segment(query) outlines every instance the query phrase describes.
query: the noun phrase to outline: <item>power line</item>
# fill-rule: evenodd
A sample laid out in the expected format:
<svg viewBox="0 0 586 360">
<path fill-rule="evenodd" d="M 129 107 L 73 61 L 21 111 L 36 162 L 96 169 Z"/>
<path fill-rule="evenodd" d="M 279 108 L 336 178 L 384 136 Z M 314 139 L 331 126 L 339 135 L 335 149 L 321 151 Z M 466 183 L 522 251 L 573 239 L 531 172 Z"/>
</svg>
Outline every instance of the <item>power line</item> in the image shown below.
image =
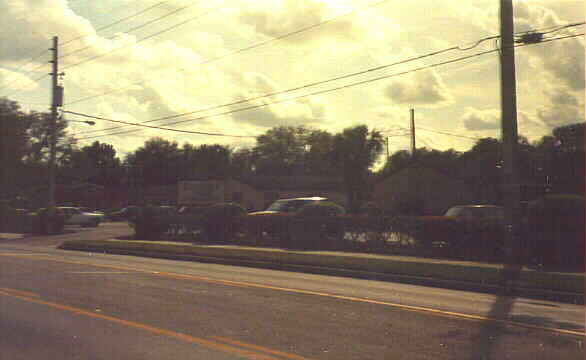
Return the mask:
<svg viewBox="0 0 586 360">
<path fill-rule="evenodd" d="M 296 91 L 311 87 L 328 83 L 372 72 L 426 58 L 450 51 L 461 49 L 457 46 L 453 46 L 448 48 L 422 55 L 402 60 L 388 64 L 378 66 L 364 70 L 336 77 L 318 81 L 303 85 L 253 97 L 240 100 L 225 104 L 217 105 L 184 113 L 171 115 L 150 120 L 142 122 L 140 123 L 146 123 L 158 121 L 168 120 L 188 115 L 191 115 L 220 108 L 238 105 L 248 102 L 274 96 Z M 114 130 L 123 126 L 118 126 L 100 130 L 90 130 L 83 133 L 88 133 L 100 131 Z M 486 41 L 492 39 L 493 35 L 479 40 L 476 44 L 477 47 L 482 41 Z"/>
<path fill-rule="evenodd" d="M 49 52 L 49 50 L 47 49 L 32 57 L 28 60 L 24 60 L 23 64 L 18 67 L 14 72 L 19 72 L 25 68 L 26 66 L 39 58 Z M 3 87 L 7 89 L 13 84 L 17 83 L 22 79 L 15 76 L 14 77 L 14 81 L 12 81 L 3 86 Z M 26 71 L 23 75 L 24 76 L 28 75 L 30 73 L 34 72 L 43 66 L 47 65 L 45 64 L 41 64 L 30 70 Z"/>
<path fill-rule="evenodd" d="M 383 0 L 378 2 L 373 3 L 362 8 L 356 9 L 325 20 L 305 27 L 270 39 L 253 44 L 252 45 L 235 50 L 226 54 L 204 60 L 194 65 L 203 65 L 218 61 L 225 58 L 266 45 L 267 44 L 277 41 L 305 32 L 347 16 L 378 6 L 390 0 Z M 137 82 L 127 86 L 102 93 L 74 100 L 64 105 L 70 105 L 81 102 L 101 96 L 121 91 L 137 85 L 141 85 L 156 79 L 159 77 Z M 192 67 L 188 68 L 182 68 L 175 71 L 187 71 L 192 69 Z"/>
<path fill-rule="evenodd" d="M 278 99 L 271 102 L 271 104 L 276 104 L 331 92 L 353 87 L 393 77 L 399 76 L 418 71 L 425 70 L 444 65 L 496 52 L 496 50 L 490 50 L 478 53 L 425 66 L 397 73 L 385 75 L 374 78 L 335 87 L 284 99 Z M 221 116 L 262 107 L 269 105 L 269 104 L 263 103 L 264 104 L 253 105 L 241 108 L 226 111 L 210 115 L 189 119 L 182 120 L 164 124 L 166 126 L 175 125 L 198 120 L 207 119 L 213 117 Z M 135 130 L 130 130 L 127 131 L 81 138 L 83 139 L 115 135 L 137 131 Z M 86 116 L 93 117 L 93 115 L 83 114 Z M 69 111 L 63 111 L 67 113 L 73 113 Z"/>
<path fill-rule="evenodd" d="M 479 137 L 476 137 L 463 135 L 452 133 L 436 130 L 419 127 L 416 128 L 419 130 L 421 130 L 435 133 L 440 134 L 456 137 L 464 138 L 474 140 L 479 140 L 483 138 Z"/>
<path fill-rule="evenodd" d="M 273 101 L 271 104 L 276 104 L 322 94 L 340 90 L 365 84 L 418 71 L 425 70 L 432 68 L 473 58 L 492 53 L 497 52 L 499 49 L 493 49 L 466 56 L 461 57 L 409 70 L 397 73 L 385 75 L 370 79 L 344 85 L 298 96 Z M 165 126 L 173 125 L 220 116 L 231 114 L 237 112 L 249 110 L 266 106 L 270 104 L 263 103 L 258 105 L 253 105 L 246 107 L 231 110 L 206 116 L 202 116 L 197 118 L 183 120 L 165 124 Z M 461 135 L 423 128 L 418 128 L 426 131 L 430 131 L 442 134 L 475 140 L 479 140 L 483 138 Z M 123 134 L 135 132 L 141 130 L 130 130 L 114 133 L 85 137 L 76 140 L 83 140 L 93 138 Z M 66 113 L 72 113 L 78 115 L 99 119 L 101 118 L 86 114 L 63 111 Z M 558 40 L 579 36 L 585 34 L 578 34 L 549 40 L 549 41 Z M 514 46 L 517 47 L 529 46 L 534 44 L 520 44 Z M 214 136 L 229 136 L 231 135 L 213 133 Z M 134 125 L 143 125 L 141 124 L 131 124 Z M 112 120 L 116 122 L 122 121 Z"/>
<path fill-rule="evenodd" d="M 96 55 L 76 63 L 67 66 L 63 68 L 63 70 L 70 69 L 105 56 L 116 51 L 123 49 L 154 37 L 166 32 L 170 31 L 174 29 L 187 23 L 205 16 L 214 11 L 223 7 L 227 4 L 225 2 L 219 6 L 215 7 L 195 16 L 166 28 L 144 37 L 137 40 L 134 43 L 116 48 L 104 53 Z M 141 25 L 128 31 L 134 31 L 139 27 L 143 27 L 153 22 L 161 19 L 170 15 L 178 12 L 184 10 L 189 7 L 196 4 L 192 4 L 185 6 L 152 21 Z M 73 54 L 73 52 L 65 55 L 63 56 L 67 56 Z"/>
<path fill-rule="evenodd" d="M 65 113 L 105 121 L 112 122 L 141 127 L 161 130 L 177 132 L 202 135 L 218 136 L 240 138 L 256 138 L 256 136 L 236 135 L 223 134 L 219 133 L 204 132 L 185 130 L 178 129 L 172 128 L 167 128 L 158 126 L 146 125 L 139 123 L 135 123 L 118 120 L 102 117 L 75 112 L 69 111 L 62 111 Z M 76 140 L 81 140 L 80 138 Z"/>
<path fill-rule="evenodd" d="M 157 3 L 144 9 L 127 16 L 119 19 L 98 28 L 94 30 L 96 34 L 101 31 L 121 23 L 130 19 L 138 16 L 153 9 L 154 8 L 159 6 L 170 1 L 171 0 L 165 0 Z M 93 35 L 93 33 L 87 33 L 66 41 L 60 45 L 64 46 L 70 43 L 83 38 Z M 82 49 L 75 50 L 75 52 L 84 50 L 89 47 L 86 47 Z M 63 57 L 68 56 L 74 52 L 68 54 L 60 56 Z"/>
<path fill-rule="evenodd" d="M 566 25 L 558 26 L 546 27 L 546 28 L 530 30 L 523 32 L 519 32 L 515 34 L 527 34 L 539 32 L 543 34 L 546 34 L 555 32 L 568 28 L 574 27 L 581 26 L 586 24 L 585 22 L 574 22 L 576 23 L 571 23 Z"/>
</svg>

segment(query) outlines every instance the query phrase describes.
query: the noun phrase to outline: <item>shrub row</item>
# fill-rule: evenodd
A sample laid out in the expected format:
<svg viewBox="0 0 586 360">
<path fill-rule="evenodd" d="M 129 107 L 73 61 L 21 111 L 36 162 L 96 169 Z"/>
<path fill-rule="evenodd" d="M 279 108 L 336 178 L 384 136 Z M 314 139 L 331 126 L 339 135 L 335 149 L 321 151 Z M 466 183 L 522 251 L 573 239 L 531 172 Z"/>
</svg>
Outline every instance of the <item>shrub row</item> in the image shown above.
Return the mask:
<svg viewBox="0 0 586 360">
<path fill-rule="evenodd" d="M 165 233 L 177 239 L 177 234 L 169 234 L 179 229 L 196 229 L 197 236 L 190 239 L 192 241 L 321 250 L 335 250 L 442 257 L 472 260 L 502 261 L 504 254 L 504 228 L 501 222 L 494 220 L 439 217 L 379 216 L 356 216 L 344 215 L 342 209 L 333 204 L 322 203 L 307 205 L 295 214 L 265 214 L 246 216 L 245 210 L 238 204 L 226 203 L 204 208 L 197 214 L 186 217 L 154 214 L 144 210 L 136 222 L 136 236 L 141 239 L 162 238 Z M 578 197 L 549 197 L 530 204 L 528 218 L 525 222 L 526 228 L 522 233 L 517 244 L 517 252 L 525 263 L 537 263 L 549 266 L 584 267 L 584 201 Z"/>
<path fill-rule="evenodd" d="M 43 234 L 45 235 L 62 233 L 64 229 L 65 219 L 64 215 L 60 211 L 50 216 L 46 208 L 31 212 L 24 210 L 10 208 L 5 202 L 0 205 L 0 232 L 21 233 Z"/>
</svg>

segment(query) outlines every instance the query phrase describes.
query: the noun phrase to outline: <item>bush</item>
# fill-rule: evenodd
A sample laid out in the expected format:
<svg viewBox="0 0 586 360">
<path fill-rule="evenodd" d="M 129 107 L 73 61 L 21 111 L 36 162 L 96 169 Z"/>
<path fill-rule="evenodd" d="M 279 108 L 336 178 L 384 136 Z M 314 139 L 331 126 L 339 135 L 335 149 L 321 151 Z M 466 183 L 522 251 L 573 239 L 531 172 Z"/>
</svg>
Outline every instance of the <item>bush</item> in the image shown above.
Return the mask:
<svg viewBox="0 0 586 360">
<path fill-rule="evenodd" d="M 527 244 L 529 248 L 530 260 L 535 263 L 547 266 L 579 268 L 583 271 L 585 249 L 584 245 L 585 213 L 585 201 L 584 196 L 559 194 L 557 195 L 548 195 L 532 202 L 528 206 L 528 235 Z"/>
<path fill-rule="evenodd" d="M 54 213 L 50 215 L 48 209 L 42 208 L 34 212 L 24 215 L 25 220 L 23 220 L 24 226 L 28 232 L 36 234 L 51 235 L 63 233 L 65 225 L 65 214 L 59 209 L 55 209 Z"/>
<path fill-rule="evenodd" d="M 129 220 L 129 223 L 134 227 L 135 233 L 135 237 L 138 239 L 151 240 L 162 239 L 165 233 L 169 230 L 170 226 L 173 221 L 173 215 L 168 208 L 153 206 L 143 207 L 139 208 L 136 215 Z"/>
<path fill-rule="evenodd" d="M 235 203 L 219 203 L 212 205 L 204 210 L 201 219 L 201 225 L 205 238 L 213 242 L 228 242 L 235 239 L 237 233 L 240 229 L 240 218 L 246 214 L 246 210 L 239 204 Z"/>
<path fill-rule="evenodd" d="M 466 259 L 485 260 L 500 260 L 503 254 L 504 246 L 504 236 L 502 223 L 496 220 L 487 219 L 461 218 L 452 218 L 439 216 L 417 217 L 417 224 L 416 237 L 421 246 L 426 254 L 435 255 L 447 255 L 454 257 Z M 446 254 L 441 254 L 441 247 Z"/>
<path fill-rule="evenodd" d="M 332 202 L 324 201 L 307 204 L 302 207 L 291 217 L 288 225 L 290 242 L 288 246 L 305 248 L 320 249 L 328 249 L 335 246 L 336 241 L 340 241 L 343 237 L 343 227 L 341 221 L 336 218 L 345 214 L 344 208 L 339 205 Z"/>
</svg>

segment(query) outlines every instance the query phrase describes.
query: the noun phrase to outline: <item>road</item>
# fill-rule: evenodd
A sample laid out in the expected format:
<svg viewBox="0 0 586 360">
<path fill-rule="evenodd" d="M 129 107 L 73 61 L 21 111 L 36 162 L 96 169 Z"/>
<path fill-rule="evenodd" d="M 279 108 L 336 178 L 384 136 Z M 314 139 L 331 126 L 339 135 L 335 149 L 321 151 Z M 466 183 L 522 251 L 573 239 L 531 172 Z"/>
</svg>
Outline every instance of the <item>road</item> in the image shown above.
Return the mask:
<svg viewBox="0 0 586 360">
<path fill-rule="evenodd" d="M 129 231 L 123 224 L 105 223 L 96 229 L 75 229 L 70 233 L 54 237 L 33 237 L 0 241 L 0 359 L 316 359 L 584 359 L 584 310 L 583 306 L 392 283 L 221 265 L 63 251 L 54 247 L 65 238 L 93 239 L 122 235 Z"/>
</svg>

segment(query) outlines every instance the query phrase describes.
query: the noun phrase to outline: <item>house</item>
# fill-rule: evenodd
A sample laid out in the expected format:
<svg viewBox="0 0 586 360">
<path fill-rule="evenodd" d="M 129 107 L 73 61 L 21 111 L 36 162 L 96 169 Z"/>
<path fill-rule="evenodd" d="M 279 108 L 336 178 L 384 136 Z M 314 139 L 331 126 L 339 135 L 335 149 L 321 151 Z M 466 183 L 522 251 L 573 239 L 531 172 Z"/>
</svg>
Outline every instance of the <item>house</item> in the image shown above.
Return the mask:
<svg viewBox="0 0 586 360">
<path fill-rule="evenodd" d="M 346 204 L 346 198 L 340 181 L 336 179 L 305 176 L 281 177 L 260 177 L 256 176 L 240 179 L 197 181 L 183 181 L 178 184 L 177 201 L 178 205 L 206 204 L 216 202 L 236 202 L 241 204 L 249 211 L 264 210 L 270 203 L 278 199 L 313 196 L 322 196 L 342 205 Z"/>
<path fill-rule="evenodd" d="M 474 203 L 474 194 L 471 188 L 463 181 L 455 177 L 447 176 L 429 168 L 421 167 L 407 167 L 380 180 L 374 185 L 372 198 L 375 206 L 390 214 L 397 215 L 442 215 L 451 207 L 455 205 Z"/>
</svg>

